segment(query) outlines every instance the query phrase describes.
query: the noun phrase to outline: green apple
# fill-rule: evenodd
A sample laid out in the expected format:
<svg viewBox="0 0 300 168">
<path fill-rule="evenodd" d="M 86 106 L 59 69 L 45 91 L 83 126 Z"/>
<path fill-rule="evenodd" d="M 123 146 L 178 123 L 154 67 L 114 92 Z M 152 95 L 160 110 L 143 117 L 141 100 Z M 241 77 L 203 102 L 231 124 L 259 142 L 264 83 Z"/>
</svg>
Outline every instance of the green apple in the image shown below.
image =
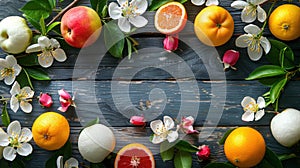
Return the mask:
<svg viewBox="0 0 300 168">
<path fill-rule="evenodd" d="M 6 52 L 13 54 L 18 54 L 24 52 L 31 42 L 32 35 L 32 31 L 31 30 L 28 26 L 25 19 L 19 16 L 11 16 L 4 18 L 0 23 L 0 47 Z"/>
<path fill-rule="evenodd" d="M 100 35 L 102 26 L 100 17 L 99 16 L 96 11 L 95 11 L 91 8 L 84 6 L 79 6 L 72 8 L 66 12 L 63 16 L 61 20 L 61 32 L 64 39 L 68 44 L 72 46 L 77 48 L 81 48 L 86 47 L 92 44 L 97 40 Z"/>
</svg>

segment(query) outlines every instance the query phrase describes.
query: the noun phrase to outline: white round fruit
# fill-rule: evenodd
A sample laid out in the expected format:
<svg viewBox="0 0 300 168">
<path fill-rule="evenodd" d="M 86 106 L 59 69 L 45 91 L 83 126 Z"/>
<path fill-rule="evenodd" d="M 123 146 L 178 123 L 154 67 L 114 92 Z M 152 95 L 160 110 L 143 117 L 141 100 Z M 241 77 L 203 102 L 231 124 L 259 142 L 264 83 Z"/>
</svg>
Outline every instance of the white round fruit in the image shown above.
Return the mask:
<svg viewBox="0 0 300 168">
<path fill-rule="evenodd" d="M 299 125 L 300 117 L 300 111 L 296 110 L 297 109 L 288 108 L 278 114 L 272 119 L 270 127 L 271 127 L 271 131 L 275 139 L 282 145 L 288 147 L 290 147 L 297 143 L 300 139 L 300 123 Z"/>
<path fill-rule="evenodd" d="M 101 162 L 114 150 L 116 142 L 115 137 L 113 133 L 110 128 L 109 128 L 104 125 L 100 124 L 96 124 L 94 125 L 93 125 L 83 129 L 79 136 L 78 141 L 78 145 L 79 151 L 83 158 L 93 163 L 97 163 Z"/>
<path fill-rule="evenodd" d="M 0 23 L 0 47 L 6 52 L 13 54 L 18 54 L 24 52 L 31 42 L 32 35 L 32 31 L 31 30 L 28 26 L 25 19 L 21 17 L 17 16 L 11 16 L 4 18 Z"/>
</svg>

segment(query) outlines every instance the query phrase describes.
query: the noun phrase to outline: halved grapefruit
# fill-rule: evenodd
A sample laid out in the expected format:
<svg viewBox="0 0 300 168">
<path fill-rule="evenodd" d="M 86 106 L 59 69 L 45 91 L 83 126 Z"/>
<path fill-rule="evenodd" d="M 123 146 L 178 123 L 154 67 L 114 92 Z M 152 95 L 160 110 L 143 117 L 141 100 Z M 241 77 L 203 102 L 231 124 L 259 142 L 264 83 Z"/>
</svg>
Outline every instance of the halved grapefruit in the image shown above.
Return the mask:
<svg viewBox="0 0 300 168">
<path fill-rule="evenodd" d="M 123 147 L 118 153 L 115 160 L 114 165 L 115 168 L 155 168 L 155 161 L 152 153 L 147 147 L 142 144 L 138 143 L 132 143 Z"/>
<path fill-rule="evenodd" d="M 160 33 L 170 35 L 179 33 L 185 26 L 186 25 L 187 17 L 186 9 L 185 8 L 181 3 L 177 2 L 170 2 L 160 7 L 157 11 L 155 15 L 154 22 L 155 27 Z"/>
</svg>

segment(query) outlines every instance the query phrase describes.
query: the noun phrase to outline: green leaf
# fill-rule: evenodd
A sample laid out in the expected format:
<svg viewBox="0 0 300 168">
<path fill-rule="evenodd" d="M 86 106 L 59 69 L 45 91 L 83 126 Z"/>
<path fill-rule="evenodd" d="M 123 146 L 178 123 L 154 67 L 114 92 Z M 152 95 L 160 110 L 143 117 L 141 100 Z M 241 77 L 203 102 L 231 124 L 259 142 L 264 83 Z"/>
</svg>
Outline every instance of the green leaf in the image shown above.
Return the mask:
<svg viewBox="0 0 300 168">
<path fill-rule="evenodd" d="M 2 104 L 4 105 L 2 109 L 2 114 L 1 115 L 2 121 L 2 125 L 6 127 L 10 124 L 10 119 L 7 108 L 7 103 L 5 102 Z"/>
<path fill-rule="evenodd" d="M 11 166 L 13 167 L 11 168 L 25 168 L 25 164 L 21 158 L 20 157 L 16 157 L 16 159 L 12 162 Z"/>
<path fill-rule="evenodd" d="M 103 18 L 105 18 L 107 15 L 108 11 L 108 7 L 109 6 L 105 5 L 102 10 L 100 17 Z"/>
<path fill-rule="evenodd" d="M 156 10 L 163 5 L 167 3 L 173 1 L 171 0 L 153 0 L 151 4 L 148 8 L 149 11 L 155 11 Z"/>
<path fill-rule="evenodd" d="M 29 75 L 25 69 L 23 67 L 20 73 L 16 78 L 16 80 L 20 85 L 21 89 L 22 88 L 26 86 L 32 87 L 30 88 L 33 89 L 33 86 Z"/>
<path fill-rule="evenodd" d="M 267 167 L 274 168 L 283 168 L 283 166 L 281 162 L 275 153 L 268 148 L 266 148 L 266 152 L 264 157 L 263 160 L 255 167 L 262 168 L 269 168 Z"/>
<path fill-rule="evenodd" d="M 132 45 L 131 41 L 127 38 L 126 37 L 127 45 L 128 55 L 128 59 L 130 59 L 132 54 Z"/>
<path fill-rule="evenodd" d="M 175 153 L 174 164 L 175 168 L 191 168 L 192 164 L 192 157 L 190 153 L 183 151 L 179 151 L 181 150 L 177 151 L 176 155 Z"/>
<path fill-rule="evenodd" d="M 225 145 L 224 144 L 227 138 L 232 131 L 236 129 L 237 128 L 232 128 L 228 130 L 227 130 L 223 136 L 219 141 L 218 143 L 221 145 Z"/>
<path fill-rule="evenodd" d="M 95 124 L 99 124 L 100 122 L 99 117 L 97 117 L 97 118 L 93 120 L 88 122 L 80 131 L 80 132 L 85 128 L 86 128 Z"/>
<path fill-rule="evenodd" d="M 284 56 L 283 67 L 286 69 L 291 69 L 295 67 L 294 60 L 294 54 L 292 50 L 289 46 L 282 42 L 277 40 L 271 39 L 269 39 L 269 40 L 271 44 L 271 48 L 268 54 L 266 54 L 267 59 L 273 64 L 276 65 L 281 65 L 283 55 L 280 55 L 280 51 L 286 48 L 285 53 L 284 51 Z"/>
<path fill-rule="evenodd" d="M 49 3 L 52 9 L 54 9 L 56 6 L 56 0 L 48 0 Z"/>
<path fill-rule="evenodd" d="M 51 79 L 45 71 L 39 68 L 22 68 L 24 69 L 28 72 L 29 76 L 33 78 L 33 79 L 40 80 L 49 80 Z"/>
<path fill-rule="evenodd" d="M 278 158 L 280 161 L 288 160 L 289 159 L 295 158 L 298 156 L 293 153 L 291 154 L 287 154 L 279 155 Z"/>
<path fill-rule="evenodd" d="M 46 27 L 43 15 L 40 19 L 40 22 L 39 22 L 41 30 L 41 33 L 44 37 L 46 34 Z"/>
<path fill-rule="evenodd" d="M 284 67 L 285 55 L 284 55 L 287 49 L 287 47 L 284 47 L 284 48 L 280 50 L 279 58 L 280 60 L 280 65 L 283 69 Z"/>
<path fill-rule="evenodd" d="M 54 22 L 48 26 L 46 32 L 47 33 L 48 33 L 57 26 L 61 24 L 61 22 Z"/>
<path fill-rule="evenodd" d="M 184 3 L 188 1 L 186 0 L 176 0 L 179 2 L 183 4 Z"/>
<path fill-rule="evenodd" d="M 44 17 L 44 19 L 48 18 L 52 12 L 52 7 L 48 0 L 32 0 L 28 2 L 20 9 L 24 14 L 37 22 L 39 22 L 42 16 Z"/>
<path fill-rule="evenodd" d="M 39 65 L 38 61 L 38 57 L 37 54 L 31 54 L 18 58 L 17 59 L 18 64 L 22 66 L 35 66 Z"/>
<path fill-rule="evenodd" d="M 188 152 L 194 153 L 195 152 L 199 151 L 199 149 L 195 146 L 186 141 L 182 140 L 181 140 L 177 142 L 175 146 L 175 148 L 176 148 L 183 151 Z"/>
<path fill-rule="evenodd" d="M 273 84 L 270 90 L 270 98 L 272 103 L 274 103 L 278 98 L 281 92 L 281 91 L 284 87 L 287 82 L 287 78 L 285 78 L 281 80 L 276 83 Z"/>
<path fill-rule="evenodd" d="M 39 20 L 36 19 L 31 17 L 32 16 L 29 16 L 25 14 L 22 15 L 27 19 L 28 22 L 32 24 L 32 26 L 36 28 L 37 30 L 41 32 L 42 31 L 40 25 Z"/>
<path fill-rule="evenodd" d="M 160 146 L 160 153 L 161 157 L 164 162 L 170 160 L 172 160 L 174 156 L 174 147 L 172 147 L 172 143 L 171 145 L 168 141 L 165 141 L 161 143 Z"/>
<path fill-rule="evenodd" d="M 283 75 L 281 76 L 271 77 L 259 79 L 259 82 L 262 84 L 270 87 L 275 83 L 285 78 L 285 76 Z"/>
<path fill-rule="evenodd" d="M 123 33 L 119 28 L 118 25 L 113 22 L 110 22 L 104 25 L 104 37 L 105 45 L 111 55 L 117 58 L 122 58 L 123 54 L 122 55 L 125 43 L 125 37 Z"/>
<path fill-rule="evenodd" d="M 52 168 L 57 167 L 56 162 L 56 161 L 59 156 L 63 156 L 63 158 L 64 162 L 72 156 L 72 146 L 69 140 L 64 144 L 65 145 L 58 150 L 46 161 L 45 168 Z"/>
<path fill-rule="evenodd" d="M 250 74 L 248 78 L 245 79 L 248 80 L 252 80 L 264 78 L 269 77 L 273 77 L 282 75 L 286 74 L 286 71 L 282 68 L 280 66 L 274 65 L 265 65 L 261 66 L 257 68 L 251 73 Z"/>
<path fill-rule="evenodd" d="M 107 10 L 107 4 L 108 0 L 90 0 L 91 7 L 97 12 L 100 17 L 106 17 L 101 15 L 103 15 L 103 12 L 106 8 Z"/>
<path fill-rule="evenodd" d="M 224 163 L 218 162 L 215 162 L 207 164 L 204 168 L 235 168 L 235 166 L 230 163 Z"/>
<path fill-rule="evenodd" d="M 3 168 L 9 168 L 8 160 L 7 162 L 3 157 L 0 161 L 0 167 Z"/>
</svg>

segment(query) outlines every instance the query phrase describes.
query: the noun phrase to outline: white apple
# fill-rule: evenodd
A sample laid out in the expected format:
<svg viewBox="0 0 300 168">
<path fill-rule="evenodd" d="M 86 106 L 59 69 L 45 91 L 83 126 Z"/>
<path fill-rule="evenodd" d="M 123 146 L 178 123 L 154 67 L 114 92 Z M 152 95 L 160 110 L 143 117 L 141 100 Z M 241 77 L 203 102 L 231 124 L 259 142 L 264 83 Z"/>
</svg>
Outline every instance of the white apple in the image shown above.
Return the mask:
<svg viewBox="0 0 300 168">
<path fill-rule="evenodd" d="M 31 30 L 28 26 L 25 19 L 19 16 L 11 16 L 4 18 L 0 23 L 0 47 L 6 52 L 13 54 L 18 54 L 24 52 L 31 42 L 32 35 L 32 31 Z"/>
</svg>

